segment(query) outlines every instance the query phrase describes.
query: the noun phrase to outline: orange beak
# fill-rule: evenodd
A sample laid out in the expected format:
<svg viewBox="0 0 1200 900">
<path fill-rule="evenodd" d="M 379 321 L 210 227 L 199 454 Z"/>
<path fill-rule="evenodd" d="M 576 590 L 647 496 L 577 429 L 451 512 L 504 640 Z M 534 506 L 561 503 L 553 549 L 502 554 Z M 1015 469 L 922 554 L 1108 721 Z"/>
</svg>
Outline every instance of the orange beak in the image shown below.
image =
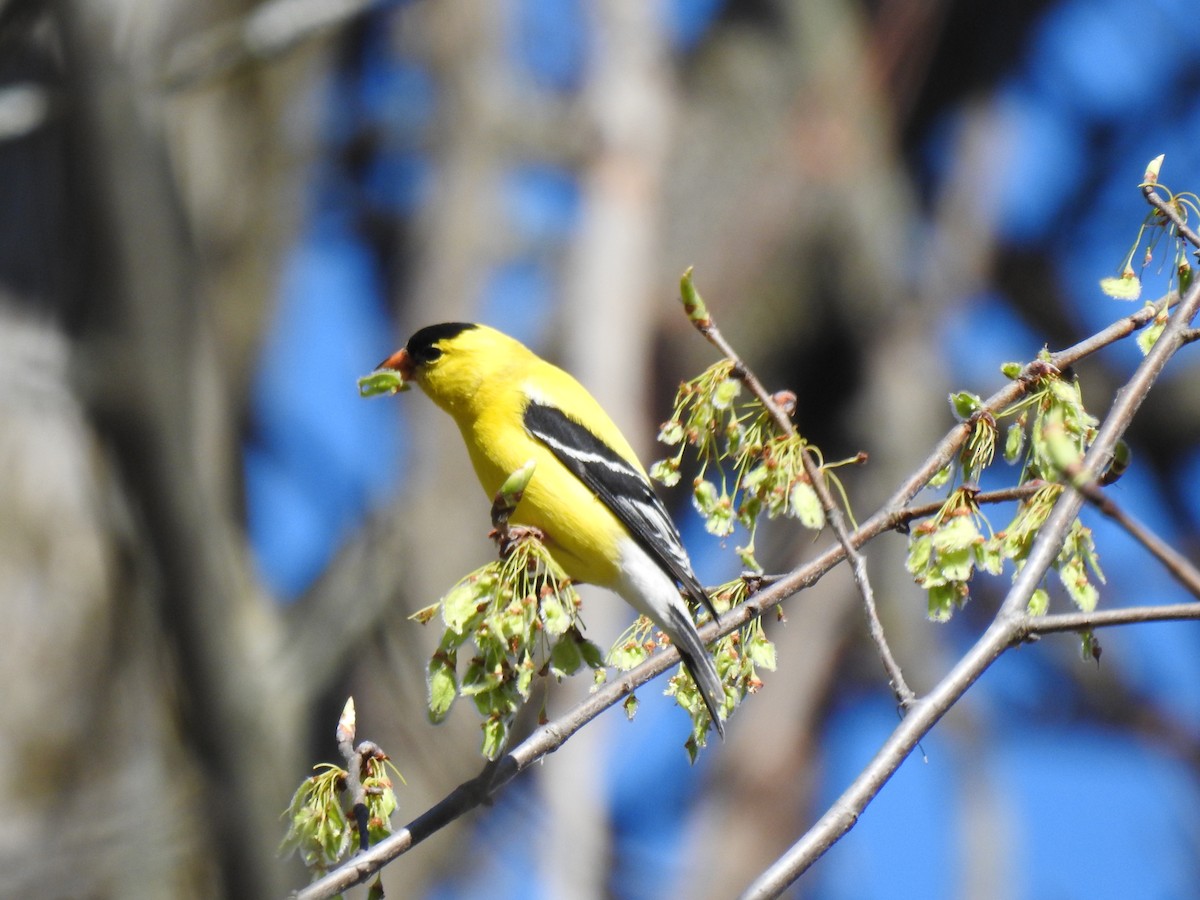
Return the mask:
<svg viewBox="0 0 1200 900">
<path fill-rule="evenodd" d="M 413 380 L 415 372 L 415 364 L 405 348 L 401 348 L 378 365 L 375 369 L 388 369 L 396 371 L 400 376 L 404 385 L 403 389 L 407 389 Z"/>
<path fill-rule="evenodd" d="M 409 390 L 414 382 L 415 366 L 412 358 L 405 349 L 401 349 L 382 362 L 369 374 L 358 379 L 357 383 L 360 396 L 371 397 Z"/>
</svg>

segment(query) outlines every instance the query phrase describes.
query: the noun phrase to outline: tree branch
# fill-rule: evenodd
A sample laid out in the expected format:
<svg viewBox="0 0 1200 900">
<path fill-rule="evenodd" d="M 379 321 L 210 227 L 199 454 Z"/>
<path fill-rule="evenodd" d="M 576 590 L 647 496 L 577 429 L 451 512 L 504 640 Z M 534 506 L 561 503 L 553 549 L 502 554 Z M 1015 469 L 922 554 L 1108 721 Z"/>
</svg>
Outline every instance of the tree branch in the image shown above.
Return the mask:
<svg viewBox="0 0 1200 900">
<path fill-rule="evenodd" d="M 927 696 L 919 700 L 878 753 L 820 820 L 751 884 L 743 898 L 775 898 L 804 872 L 857 822 L 858 817 L 915 746 L 986 669 L 1012 644 L 1019 642 L 1030 620 L 1024 611 L 1034 590 L 1041 584 L 1084 500 L 1079 492 L 1069 488 L 1061 494 L 991 625 L 966 655 Z M 1120 391 L 1079 468 L 1085 478 L 1093 479 L 1106 467 L 1115 446 L 1169 358 L 1183 345 L 1187 330 L 1200 305 L 1200 281 L 1184 297 L 1159 339 Z M 964 423 L 964 439 L 970 428 Z M 1017 381 L 1008 390 L 1021 387 Z"/>
<path fill-rule="evenodd" d="M 463 815 L 490 800 L 494 793 L 531 765 L 559 748 L 578 730 L 609 707 L 621 702 L 636 689 L 679 662 L 676 648 L 668 646 L 637 667 L 608 684 L 557 719 L 543 725 L 516 747 L 388 838 L 293 895 L 300 900 L 329 898 L 363 881 L 420 842 Z M 1006 647 L 1028 635 L 1026 618 L 1012 620 L 1002 632 L 995 622 L 968 654 L 930 694 L 912 704 L 904 720 L 854 786 L 796 846 L 816 847 L 818 856 L 851 827 L 861 811 L 904 758 L 958 698 Z M 942 439 L 932 453 L 881 509 L 848 535 L 850 547 L 856 550 L 875 537 L 936 511 L 940 504 L 918 507 L 907 506 L 929 478 L 951 462 L 971 432 L 969 423 L 958 423 Z M 776 578 L 717 621 L 698 628 L 702 640 L 708 643 L 731 632 L 816 582 L 846 557 L 847 547 L 838 542 L 790 572 Z M 1051 363 L 1062 368 L 1075 363 L 1148 324 L 1159 310 L 1148 306 L 1051 357 Z M 1026 388 L 1019 378 L 995 393 L 983 405 L 995 413 L 1016 400 Z M 981 494 L 979 499 L 996 502 L 1019 498 L 1022 489 Z M 1037 619 L 1038 628 L 1052 629 L 1059 617 Z"/>
<path fill-rule="evenodd" d="M 1090 612 L 1079 612 L 1031 617 L 1025 621 L 1022 632 L 1026 637 L 1056 633 L 1084 631 L 1096 628 L 1151 622 L 1195 620 L 1200 618 L 1200 603 L 1178 603 L 1150 606 L 1143 606 Z"/>
</svg>

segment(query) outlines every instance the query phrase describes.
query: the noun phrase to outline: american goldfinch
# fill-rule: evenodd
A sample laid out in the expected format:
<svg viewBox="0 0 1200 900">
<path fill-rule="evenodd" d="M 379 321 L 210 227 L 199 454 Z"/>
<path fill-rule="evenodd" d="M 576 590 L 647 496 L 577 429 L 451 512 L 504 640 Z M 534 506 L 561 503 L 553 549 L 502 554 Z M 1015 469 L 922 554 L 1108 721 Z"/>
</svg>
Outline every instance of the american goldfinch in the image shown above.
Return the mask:
<svg viewBox="0 0 1200 900">
<path fill-rule="evenodd" d="M 696 682 L 718 733 L 723 734 L 724 688 L 712 661 L 701 640 L 676 583 L 716 617 L 716 612 L 693 571 L 676 528 L 626 439 L 594 398 L 572 376 L 537 356 L 518 341 L 484 325 L 444 323 L 423 328 L 378 367 L 398 372 L 405 388 L 415 383 L 457 422 L 479 481 L 490 499 L 509 476 L 532 459 L 537 466 L 510 522 L 540 529 L 553 556 L 572 579 L 609 588 L 646 616 L 671 639 Z"/>
</svg>

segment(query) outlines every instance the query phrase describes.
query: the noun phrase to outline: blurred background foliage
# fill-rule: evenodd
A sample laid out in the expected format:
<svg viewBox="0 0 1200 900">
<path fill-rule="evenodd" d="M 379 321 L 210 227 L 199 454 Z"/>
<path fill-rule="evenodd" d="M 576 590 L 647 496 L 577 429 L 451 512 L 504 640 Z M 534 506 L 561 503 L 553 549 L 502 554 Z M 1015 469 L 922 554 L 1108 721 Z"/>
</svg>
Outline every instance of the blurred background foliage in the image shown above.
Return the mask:
<svg viewBox="0 0 1200 900">
<path fill-rule="evenodd" d="M 688 264 L 724 332 L 772 387 L 797 391 L 799 427 L 833 459 L 868 451 L 871 464 L 844 476 L 855 510 L 868 514 L 951 423 L 948 390 L 993 391 L 1001 362 L 1070 343 L 1130 310 L 1100 295 L 1097 280 L 1117 272 L 1146 210 L 1136 188 L 1148 159 L 1166 153 L 1162 179 L 1175 190 L 1200 189 L 1200 21 L 1190 0 L 1013 0 L 1007 3 L 823 0 L 391 0 L 97 0 L 0 2 L 0 668 L 0 893 L 9 896 L 278 896 L 305 875 L 276 856 L 287 798 L 314 762 L 335 758 L 334 723 L 347 693 L 357 696 L 360 733 L 387 748 L 407 778 L 397 819 L 406 821 L 480 768 L 474 718 L 427 724 L 423 667 L 436 636 L 405 620 L 491 554 L 486 509 L 449 422 L 420 397 L 362 402 L 353 384 L 419 325 L 477 319 L 505 329 L 578 374 L 650 459 L 675 386 L 713 360 L 676 305 L 677 276 Z M 1159 624 L 1105 632 L 1103 664 L 1081 664 L 1075 639 L 1051 638 L 1003 657 L 903 767 L 855 828 L 798 885 L 804 897 L 1187 897 L 1200 881 L 1200 644 L 1195 624 Z M 780 666 L 693 768 L 682 748 L 688 720 L 650 684 L 633 725 L 611 711 L 487 808 L 419 847 L 385 875 L 391 897 L 729 897 L 794 840 L 874 752 L 898 716 L 844 571 L 786 603 L 787 625 L 771 624 Z M 1134 466 L 1114 490 L 1117 501 L 1190 553 L 1197 547 L 1200 400 L 1185 353 L 1133 425 Z M 926 622 L 924 597 L 903 572 L 904 538 L 884 536 L 869 551 L 884 622 L 914 688 L 934 684 L 992 613 L 986 589 L 946 627 Z M 1091 520 L 1108 580 L 1101 605 L 1180 599 L 1173 584 L 1105 522 Z M 701 576 L 711 584 L 738 571 L 733 550 L 705 535 L 680 488 L 670 494 Z M 1085 399 L 1099 416 L 1137 355 L 1121 345 L 1080 367 Z M 822 547 L 785 521 L 759 535 L 760 560 L 780 571 Z M 599 593 L 584 608 L 589 634 L 604 644 L 633 614 Z M 587 691 L 582 679 L 547 691 L 552 712 Z"/>
</svg>

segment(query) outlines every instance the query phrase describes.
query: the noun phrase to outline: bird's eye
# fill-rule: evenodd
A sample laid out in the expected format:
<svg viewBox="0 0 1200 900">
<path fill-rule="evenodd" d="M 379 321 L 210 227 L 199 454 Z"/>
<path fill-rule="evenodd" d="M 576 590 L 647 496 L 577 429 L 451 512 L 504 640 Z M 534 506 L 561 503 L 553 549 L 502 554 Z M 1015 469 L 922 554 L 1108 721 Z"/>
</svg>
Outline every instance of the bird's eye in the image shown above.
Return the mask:
<svg viewBox="0 0 1200 900">
<path fill-rule="evenodd" d="M 415 346 L 410 343 L 408 350 L 410 355 L 418 365 L 426 366 L 437 360 L 444 353 L 441 349 L 431 344 Z"/>
</svg>

